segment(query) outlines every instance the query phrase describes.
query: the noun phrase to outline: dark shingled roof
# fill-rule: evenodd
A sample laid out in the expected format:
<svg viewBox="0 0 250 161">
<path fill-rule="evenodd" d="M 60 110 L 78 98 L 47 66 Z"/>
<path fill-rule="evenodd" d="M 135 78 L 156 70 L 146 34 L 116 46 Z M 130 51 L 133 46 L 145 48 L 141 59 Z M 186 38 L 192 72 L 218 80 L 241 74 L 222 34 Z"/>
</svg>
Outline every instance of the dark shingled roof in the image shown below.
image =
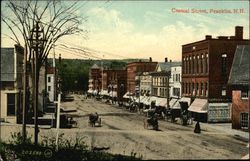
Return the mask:
<svg viewBox="0 0 250 161">
<path fill-rule="evenodd" d="M 231 69 L 229 77 L 228 84 L 233 85 L 249 85 L 249 63 L 250 45 L 238 45 L 236 49 L 236 51 L 234 57 L 233 63 Z"/>
<path fill-rule="evenodd" d="M 182 64 L 182 62 L 159 62 L 157 67 L 155 68 L 159 67 L 161 70 L 162 71 L 170 71 L 171 69 L 171 67 L 181 66 Z"/>
</svg>

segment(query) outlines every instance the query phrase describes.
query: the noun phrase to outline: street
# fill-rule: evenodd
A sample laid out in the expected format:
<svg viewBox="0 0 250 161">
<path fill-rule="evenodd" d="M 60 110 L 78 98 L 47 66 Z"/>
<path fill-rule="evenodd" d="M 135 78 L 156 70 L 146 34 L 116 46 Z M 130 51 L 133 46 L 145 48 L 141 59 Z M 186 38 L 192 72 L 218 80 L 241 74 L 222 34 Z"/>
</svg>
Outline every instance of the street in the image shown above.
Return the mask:
<svg viewBox="0 0 250 161">
<path fill-rule="evenodd" d="M 98 147 L 109 147 L 108 153 L 109 152 L 116 154 L 123 154 L 130 155 L 132 151 L 138 155 L 142 155 L 143 159 L 239 159 L 249 153 L 247 146 L 247 142 L 237 139 L 232 136 L 210 128 L 205 128 L 201 126 L 201 133 L 197 134 L 193 132 L 195 125 L 182 126 L 179 122 L 173 123 L 162 120 L 159 121 L 159 131 L 156 131 L 143 128 L 143 119 L 147 118 L 142 114 L 132 113 L 115 105 L 111 105 L 94 99 L 86 99 L 80 95 L 74 95 L 75 99 L 73 102 L 62 102 L 62 108 L 76 108 L 78 111 L 72 114 L 78 123 L 78 128 L 66 129 L 60 129 L 60 133 L 64 133 L 67 136 L 71 137 L 77 134 L 82 136 L 86 136 L 86 142 L 89 146 Z M 88 124 L 88 114 L 93 113 L 97 111 L 102 120 L 102 127 L 90 127 Z M 41 130 L 46 134 L 46 130 Z"/>
</svg>

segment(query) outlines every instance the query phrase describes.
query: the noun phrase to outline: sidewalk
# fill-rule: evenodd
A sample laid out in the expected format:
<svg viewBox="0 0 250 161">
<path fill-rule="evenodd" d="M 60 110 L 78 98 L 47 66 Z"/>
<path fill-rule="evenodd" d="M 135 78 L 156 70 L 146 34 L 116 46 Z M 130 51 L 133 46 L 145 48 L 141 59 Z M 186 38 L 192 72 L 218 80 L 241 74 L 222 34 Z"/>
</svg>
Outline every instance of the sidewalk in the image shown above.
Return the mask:
<svg viewBox="0 0 250 161">
<path fill-rule="evenodd" d="M 218 130 L 222 132 L 224 132 L 230 135 L 237 136 L 239 136 L 245 139 L 249 140 L 249 132 L 242 131 L 240 130 L 232 129 L 232 124 L 230 123 L 200 123 L 201 129 L 205 127 L 205 128 L 207 127 Z"/>
</svg>

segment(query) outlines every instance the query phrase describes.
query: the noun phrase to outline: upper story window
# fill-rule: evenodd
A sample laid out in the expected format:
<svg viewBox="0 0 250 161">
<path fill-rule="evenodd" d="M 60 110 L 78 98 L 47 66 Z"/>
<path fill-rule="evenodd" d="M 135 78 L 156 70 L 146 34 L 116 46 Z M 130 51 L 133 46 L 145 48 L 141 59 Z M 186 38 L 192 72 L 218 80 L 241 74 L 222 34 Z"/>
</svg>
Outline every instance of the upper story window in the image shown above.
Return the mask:
<svg viewBox="0 0 250 161">
<path fill-rule="evenodd" d="M 248 89 L 243 89 L 245 90 L 241 90 L 241 99 L 248 99 L 249 97 L 249 93 Z"/>
<path fill-rule="evenodd" d="M 224 85 L 222 88 L 222 93 L 221 94 L 222 96 L 226 96 L 226 87 Z"/>
<path fill-rule="evenodd" d="M 48 82 L 51 82 L 51 77 L 49 75 L 48 80 Z"/>
</svg>

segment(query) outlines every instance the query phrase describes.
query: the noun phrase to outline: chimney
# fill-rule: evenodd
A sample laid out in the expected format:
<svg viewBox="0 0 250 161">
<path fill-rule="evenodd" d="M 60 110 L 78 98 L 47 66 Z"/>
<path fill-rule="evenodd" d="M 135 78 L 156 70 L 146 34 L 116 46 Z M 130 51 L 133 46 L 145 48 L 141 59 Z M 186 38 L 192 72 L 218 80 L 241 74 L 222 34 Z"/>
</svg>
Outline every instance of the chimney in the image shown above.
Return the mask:
<svg viewBox="0 0 250 161">
<path fill-rule="evenodd" d="M 235 39 L 239 39 L 237 40 L 243 39 L 243 27 L 241 26 L 236 26 L 235 29 Z"/>
<path fill-rule="evenodd" d="M 206 34 L 205 39 L 208 40 L 212 39 L 212 36 L 211 35 L 207 35 Z"/>
<path fill-rule="evenodd" d="M 168 58 L 166 56 L 165 61 L 166 62 L 168 62 Z"/>
<path fill-rule="evenodd" d="M 230 39 L 235 39 L 235 36 L 230 36 Z"/>
<path fill-rule="evenodd" d="M 228 39 L 228 36 L 220 36 L 216 37 L 219 39 L 224 39 L 222 40 Z"/>
<path fill-rule="evenodd" d="M 152 58 L 150 56 L 149 58 L 149 62 L 152 62 Z"/>
</svg>

